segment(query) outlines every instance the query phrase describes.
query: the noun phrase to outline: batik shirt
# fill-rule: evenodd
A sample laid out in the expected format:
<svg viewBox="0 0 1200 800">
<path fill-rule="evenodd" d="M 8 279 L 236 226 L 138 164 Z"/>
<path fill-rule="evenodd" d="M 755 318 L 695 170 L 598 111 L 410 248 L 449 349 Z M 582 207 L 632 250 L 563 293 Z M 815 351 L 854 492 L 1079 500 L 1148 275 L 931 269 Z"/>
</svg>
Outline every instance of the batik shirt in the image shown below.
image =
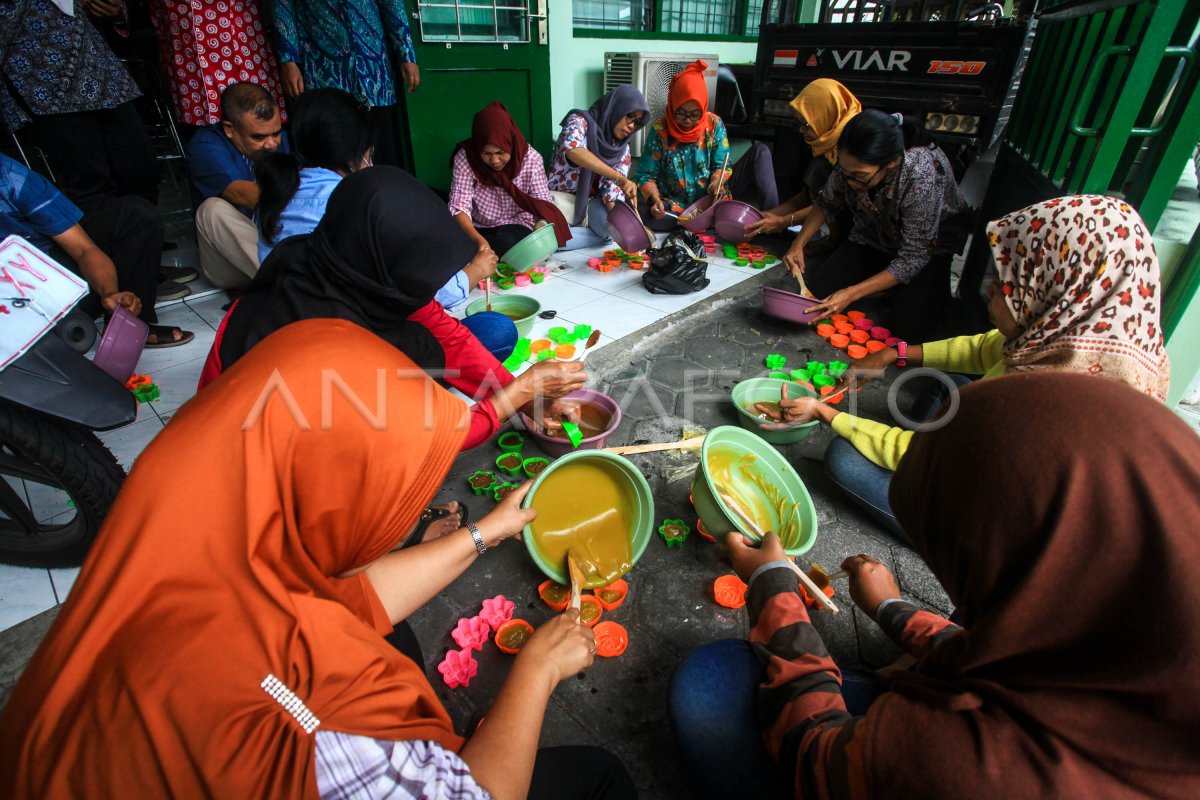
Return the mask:
<svg viewBox="0 0 1200 800">
<path fill-rule="evenodd" d="M 665 120 L 659 119 L 647 132 L 635 180 L 643 191 L 652 184 L 656 185 L 667 210 L 676 213 L 682 211 L 706 194 L 712 176 L 720 171 L 730 151 L 727 133 L 720 117 L 708 111 L 708 131 L 695 143 L 677 142 L 671 145 Z M 732 171 L 731 166 L 727 168 L 726 181 Z"/>
<path fill-rule="evenodd" d="M 901 283 L 909 283 L 927 264 L 932 256 L 958 252 L 965 240 L 965 228 L 946 226 L 946 222 L 963 209 L 965 205 L 947 158 L 940 148 L 919 147 L 906 150 L 899 165 L 880 184 L 869 191 L 849 186 L 844 175 L 834 169 L 815 202 L 828 217 L 846 208 L 853 216 L 853 226 L 849 238 L 853 242 L 895 254 L 887 269 Z"/>
<path fill-rule="evenodd" d="M 587 145 L 587 121 L 581 114 L 570 114 L 567 118 L 556 144 L 548 177 L 548 186 L 553 191 L 574 194 L 577 190 L 581 168 L 567 159 L 566 155 L 570 150 Z M 602 194 L 605 202 L 617 202 L 624 200 L 624 194 L 616 183 L 607 178 L 596 176 L 593 182 L 592 195 Z M 614 168 L 623 175 L 628 175 L 631 164 L 631 157 L 627 145 L 622 159 Z"/>
<path fill-rule="evenodd" d="M 403 0 L 267 0 L 273 12 L 277 54 L 280 63 L 294 62 L 299 66 L 307 88 L 335 87 L 349 92 L 372 106 L 396 105 L 397 99 L 387 43 L 400 62 L 416 63 L 416 56 Z"/>
<path fill-rule="evenodd" d="M 85 9 L 76 1 L 73 16 L 64 13 L 49 0 L 4 0 L 0 5 L 0 44 L 7 44 L 7 49 L 0 48 L 4 78 L 0 82 L 0 102 L 4 123 L 9 131 L 15 131 L 29 122 L 32 115 L 47 115 L 110 109 L 138 97 L 141 93 L 129 74 L 87 16 Z"/>
</svg>

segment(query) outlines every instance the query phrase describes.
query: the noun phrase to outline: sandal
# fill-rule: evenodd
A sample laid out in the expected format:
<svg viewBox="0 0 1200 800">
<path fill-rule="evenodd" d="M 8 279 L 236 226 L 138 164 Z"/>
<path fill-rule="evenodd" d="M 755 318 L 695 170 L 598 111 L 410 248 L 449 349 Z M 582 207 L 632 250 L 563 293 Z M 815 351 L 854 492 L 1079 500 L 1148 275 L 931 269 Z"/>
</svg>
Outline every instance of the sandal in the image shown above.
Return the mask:
<svg viewBox="0 0 1200 800">
<path fill-rule="evenodd" d="M 146 345 L 146 349 L 175 347 L 188 343 L 194 339 L 194 334 L 189 331 L 184 331 L 177 327 L 158 325 L 150 325 Z M 180 338 L 173 338 L 177 331 Z M 150 337 L 154 337 L 154 341 L 150 341 Z"/>
<path fill-rule="evenodd" d="M 441 520 L 447 517 L 452 513 L 449 509 L 442 507 L 426 507 L 420 516 L 412 532 L 400 547 L 405 548 L 417 545 L 423 541 L 428 529 L 433 522 Z M 458 501 L 459 528 L 467 523 L 469 516 L 469 509 L 462 503 Z"/>
</svg>

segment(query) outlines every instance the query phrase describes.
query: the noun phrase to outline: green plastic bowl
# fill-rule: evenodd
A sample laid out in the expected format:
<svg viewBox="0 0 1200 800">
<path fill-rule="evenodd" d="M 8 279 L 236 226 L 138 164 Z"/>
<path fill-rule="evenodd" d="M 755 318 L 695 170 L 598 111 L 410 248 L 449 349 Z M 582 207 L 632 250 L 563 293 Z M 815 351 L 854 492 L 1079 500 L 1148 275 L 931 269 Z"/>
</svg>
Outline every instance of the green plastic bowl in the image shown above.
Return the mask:
<svg viewBox="0 0 1200 800">
<path fill-rule="evenodd" d="M 610 463 L 628 482 L 634 495 L 634 524 L 631 533 L 631 564 L 636 564 L 643 554 L 651 538 L 655 526 L 654 503 L 650 487 L 643 475 L 631 461 L 615 454 L 600 450 L 579 450 L 558 458 L 538 476 L 522 504 L 523 508 L 536 507 L 536 495 L 547 477 L 556 471 L 582 460 L 603 460 Z M 554 564 L 544 558 L 535 543 L 531 528 L 528 524 L 523 531 L 524 543 L 532 559 L 545 575 L 561 584 L 570 585 L 570 580 L 565 564 Z"/>
<path fill-rule="evenodd" d="M 501 313 L 513 318 L 519 338 L 528 338 L 537 316 L 541 310 L 541 304 L 534 298 L 519 294 L 513 295 L 497 296 L 493 293 L 491 303 L 493 311 Z M 466 310 L 466 316 L 483 312 L 487 310 L 487 298 L 481 298 L 469 304 Z"/>
<path fill-rule="evenodd" d="M 499 259 L 512 266 L 516 272 L 524 272 L 541 263 L 557 250 L 558 245 L 555 230 L 553 224 L 549 224 L 532 232 L 519 241 Z"/>
<path fill-rule="evenodd" d="M 797 556 L 809 550 L 815 543 L 819 531 L 816 511 L 810 495 L 803 482 L 793 468 L 775 449 L 753 433 L 733 426 L 719 426 L 709 432 L 702 447 L 700 460 L 691 484 L 692 502 L 706 530 L 719 539 L 727 533 L 741 529 L 736 516 L 718 497 L 718 492 L 708 472 L 707 465 L 711 449 L 715 447 L 730 448 L 743 454 L 750 453 L 757 457 L 756 467 L 765 480 L 784 494 L 791 503 L 798 503 L 801 526 L 800 541 L 783 543 L 788 556 Z M 752 484 L 742 491 L 758 491 Z"/>
<path fill-rule="evenodd" d="M 794 428 L 780 431 L 766 430 L 762 428 L 762 421 L 745 409 L 747 405 L 762 402 L 778 402 L 781 397 L 781 389 L 785 383 L 788 387 L 789 398 L 795 398 L 805 396 L 816 397 L 817 393 L 798 383 L 774 378 L 753 378 L 738 382 L 732 390 L 731 397 L 739 415 L 739 423 L 746 429 L 752 431 L 764 440 L 773 444 L 788 444 L 800 441 L 808 437 L 819 425 L 819 420 L 814 420 Z"/>
</svg>

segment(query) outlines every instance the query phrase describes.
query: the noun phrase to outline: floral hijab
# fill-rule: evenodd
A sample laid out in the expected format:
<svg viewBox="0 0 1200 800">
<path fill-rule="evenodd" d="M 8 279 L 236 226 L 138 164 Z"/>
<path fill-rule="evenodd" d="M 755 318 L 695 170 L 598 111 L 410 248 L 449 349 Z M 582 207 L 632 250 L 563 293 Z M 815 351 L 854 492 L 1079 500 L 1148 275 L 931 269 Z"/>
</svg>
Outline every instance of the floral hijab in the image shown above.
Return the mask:
<svg viewBox="0 0 1200 800">
<path fill-rule="evenodd" d="M 1107 376 L 1122 381 L 1144 393 L 1165 401 L 1169 382 L 1169 365 L 1160 323 L 1161 284 L 1159 266 L 1150 235 L 1136 211 L 1125 202 L 1105 196 L 1079 195 L 1053 199 L 1022 209 L 990 223 L 987 231 L 1005 301 L 1018 325 L 1018 335 L 1004 346 L 1004 358 L 1009 372 L 1047 368 Z"/>
</svg>

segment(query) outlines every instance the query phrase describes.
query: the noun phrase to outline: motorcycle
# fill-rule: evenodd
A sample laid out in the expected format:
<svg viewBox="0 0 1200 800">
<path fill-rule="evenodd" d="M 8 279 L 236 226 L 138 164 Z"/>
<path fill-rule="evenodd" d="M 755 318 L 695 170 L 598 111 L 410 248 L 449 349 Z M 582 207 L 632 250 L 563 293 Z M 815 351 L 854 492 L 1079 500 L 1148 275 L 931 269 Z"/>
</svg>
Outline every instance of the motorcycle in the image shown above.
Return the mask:
<svg viewBox="0 0 1200 800">
<path fill-rule="evenodd" d="M 68 310 L 79 298 L 65 302 L 42 286 L 56 264 L 43 255 L 40 263 L 31 264 L 36 250 L 18 245 L 13 251 L 13 236 L 0 245 L 0 384 L 0 563 L 54 568 L 81 564 L 124 480 L 125 471 L 95 434 L 125 425 L 137 419 L 137 400 L 121 382 L 86 357 L 98 332 L 86 313 Z M 22 276 L 14 267 L 29 269 L 42 280 Z"/>
</svg>

